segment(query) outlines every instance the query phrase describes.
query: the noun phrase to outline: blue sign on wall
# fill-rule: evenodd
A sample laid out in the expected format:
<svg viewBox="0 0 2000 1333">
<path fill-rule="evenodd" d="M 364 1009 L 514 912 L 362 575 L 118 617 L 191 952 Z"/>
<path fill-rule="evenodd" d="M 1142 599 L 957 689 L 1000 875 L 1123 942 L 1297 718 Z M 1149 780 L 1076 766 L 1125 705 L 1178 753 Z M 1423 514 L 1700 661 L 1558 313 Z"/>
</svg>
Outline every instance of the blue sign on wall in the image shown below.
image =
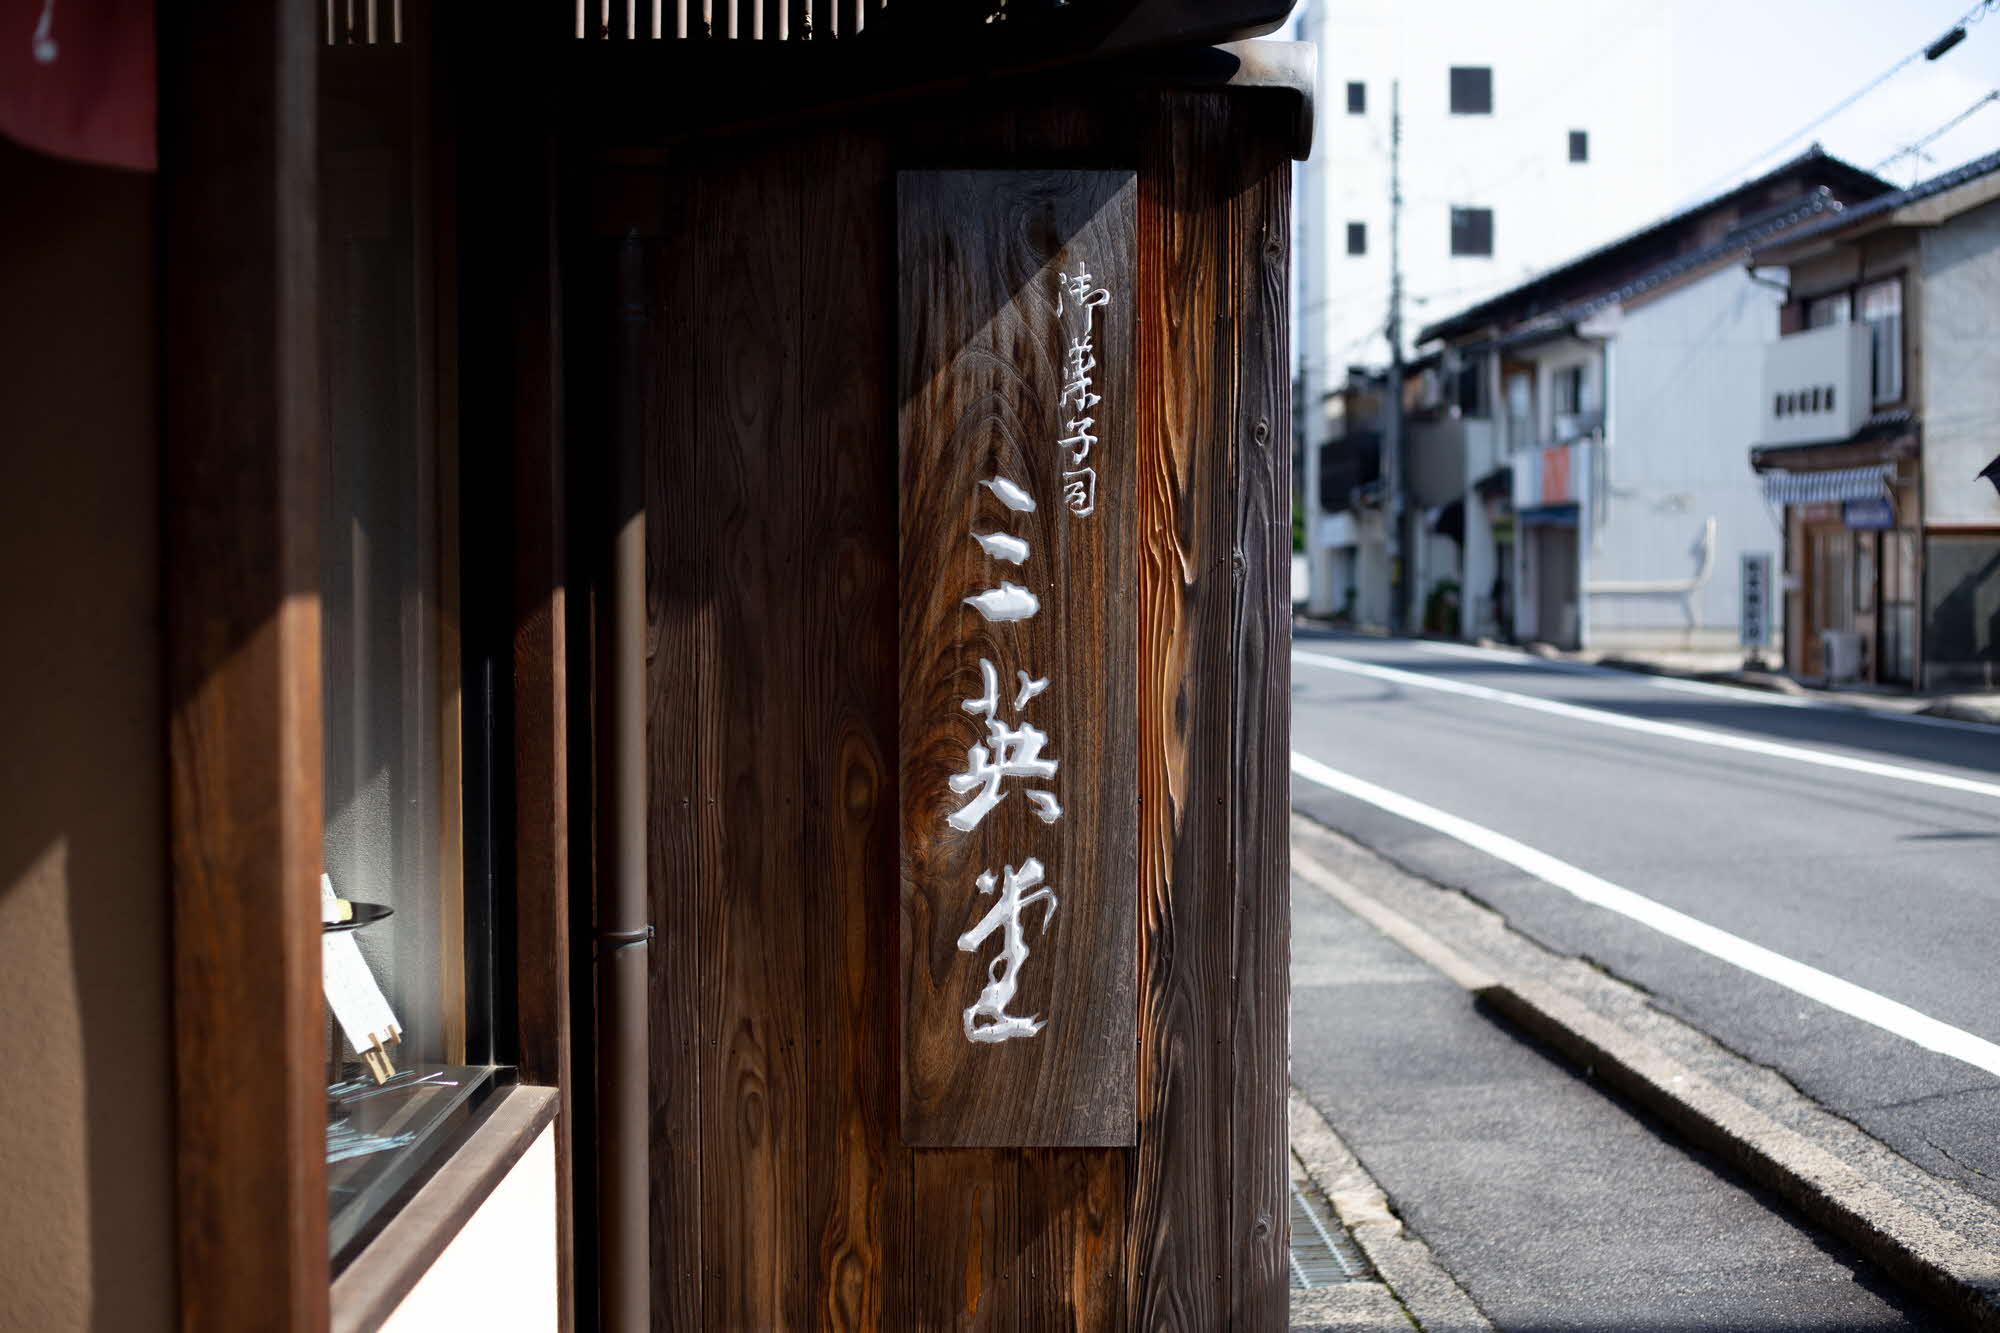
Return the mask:
<svg viewBox="0 0 2000 1333">
<path fill-rule="evenodd" d="M 1887 496 L 1851 501 L 1843 502 L 1843 515 L 1845 526 L 1851 529 L 1887 529 L 1895 527 L 1895 517 L 1892 502 Z"/>
</svg>

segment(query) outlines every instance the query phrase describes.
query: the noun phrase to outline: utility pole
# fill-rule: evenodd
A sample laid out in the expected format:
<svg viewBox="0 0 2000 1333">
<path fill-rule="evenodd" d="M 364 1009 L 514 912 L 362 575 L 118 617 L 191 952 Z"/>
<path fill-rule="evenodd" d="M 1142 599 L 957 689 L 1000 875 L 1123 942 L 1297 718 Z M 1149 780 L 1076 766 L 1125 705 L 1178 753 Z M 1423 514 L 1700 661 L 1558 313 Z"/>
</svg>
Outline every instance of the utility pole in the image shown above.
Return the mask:
<svg viewBox="0 0 2000 1333">
<path fill-rule="evenodd" d="M 1409 612 L 1414 544 L 1407 520 L 1408 461 L 1403 414 L 1402 270 L 1400 264 L 1400 219 L 1402 203 L 1400 184 L 1400 120 L 1399 81 L 1391 82 L 1390 221 L 1390 292 L 1386 332 L 1390 347 L 1389 385 L 1385 407 L 1384 469 L 1387 495 L 1385 543 L 1390 569 L 1391 594 L 1390 623 L 1391 632 L 1406 633 L 1414 630 Z"/>
</svg>

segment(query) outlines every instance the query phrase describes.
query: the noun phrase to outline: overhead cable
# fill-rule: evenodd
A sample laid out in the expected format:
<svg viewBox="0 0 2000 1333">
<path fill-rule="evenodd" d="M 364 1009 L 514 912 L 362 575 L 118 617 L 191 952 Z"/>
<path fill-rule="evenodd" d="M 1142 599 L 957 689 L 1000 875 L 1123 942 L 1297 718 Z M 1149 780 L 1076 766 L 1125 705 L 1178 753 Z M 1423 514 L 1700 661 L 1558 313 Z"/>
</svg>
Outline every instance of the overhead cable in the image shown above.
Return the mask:
<svg viewBox="0 0 2000 1333">
<path fill-rule="evenodd" d="M 1912 63 L 1922 59 L 1936 59 L 1929 53 L 1935 49 L 1939 55 L 1963 38 L 1963 30 L 1983 18 L 2000 0 L 1981 0 L 1938 37 L 1904 56 L 1882 73 L 1801 127 L 1735 168 L 1717 177 L 1689 197 L 1705 197 L 1715 192 L 1718 187 L 1733 183 L 1757 166 L 1852 106 Z"/>
</svg>

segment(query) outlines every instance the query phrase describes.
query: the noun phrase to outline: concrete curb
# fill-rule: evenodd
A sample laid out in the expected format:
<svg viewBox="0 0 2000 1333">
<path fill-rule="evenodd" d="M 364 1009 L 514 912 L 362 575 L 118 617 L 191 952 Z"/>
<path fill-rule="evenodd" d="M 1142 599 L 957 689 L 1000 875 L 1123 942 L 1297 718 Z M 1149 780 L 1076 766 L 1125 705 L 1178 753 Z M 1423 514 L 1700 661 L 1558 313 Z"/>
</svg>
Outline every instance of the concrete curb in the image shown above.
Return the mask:
<svg viewBox="0 0 2000 1333">
<path fill-rule="evenodd" d="M 1733 1164 L 1754 1182 L 1784 1197 L 1820 1227 L 1844 1241 L 1917 1296 L 1969 1328 L 2000 1331 L 2000 1254 L 1973 1244 L 1951 1227 L 1896 1196 L 1795 1129 L 1787 1127 L 1580 1001 L 1534 978 L 1501 975 L 1491 959 L 1474 960 L 1397 910 L 1339 878 L 1310 858 L 1293 855 L 1293 874 L 1321 889 L 1472 994 L 1481 1011 L 1533 1037 L 1676 1129 L 1685 1139 Z"/>
<path fill-rule="evenodd" d="M 1982 704 L 1953 699 L 1946 699 L 1926 706 L 1917 710 L 1916 715 L 2000 727 L 2000 704 Z"/>
<path fill-rule="evenodd" d="M 1581 1004 L 1537 982 L 1495 984 L 1474 993 L 1480 1008 L 1538 1039 L 1669 1124 L 1691 1142 L 1733 1163 L 1753 1180 L 1789 1200 L 1816 1223 L 1850 1245 L 1923 1299 L 1975 1329 L 2000 1331 L 2000 1256 L 1979 1250 L 1947 1228 L 1898 1199 L 1814 1143 L 1711 1084 Z"/>
<path fill-rule="evenodd" d="M 1495 1333 L 1494 1327 L 1433 1255 L 1425 1241 L 1406 1230 L 1377 1184 L 1305 1095 L 1295 1087 L 1289 1091 L 1290 1143 L 1298 1164 L 1325 1195 L 1339 1219 L 1407 1313 L 1424 1333 Z M 1300 1328 L 1302 1317 L 1316 1321 L 1324 1316 L 1295 1299 L 1293 1325 Z"/>
</svg>

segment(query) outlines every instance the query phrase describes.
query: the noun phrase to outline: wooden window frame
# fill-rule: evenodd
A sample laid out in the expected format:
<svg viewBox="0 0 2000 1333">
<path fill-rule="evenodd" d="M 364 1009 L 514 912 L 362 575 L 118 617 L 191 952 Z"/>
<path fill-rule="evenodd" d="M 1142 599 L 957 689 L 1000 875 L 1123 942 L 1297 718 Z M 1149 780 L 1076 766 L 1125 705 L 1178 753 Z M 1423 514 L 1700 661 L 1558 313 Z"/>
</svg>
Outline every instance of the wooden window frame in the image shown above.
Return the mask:
<svg viewBox="0 0 2000 1333">
<path fill-rule="evenodd" d="M 316 288 L 316 13 L 311 7 L 228 0 L 196 11 L 167 8 L 158 13 L 162 420 L 170 855 L 172 875 L 179 1294 L 182 1329 L 324 1330 L 329 1315 L 323 1057 L 316 884 L 321 853 L 320 654 L 317 591 L 319 417 Z"/>
<path fill-rule="evenodd" d="M 319 570 L 321 434 L 317 259 L 317 81 L 321 14 L 316 6 L 225 0 L 158 14 L 161 435 L 175 1066 L 178 1323 L 180 1328 L 325 1333 L 333 1319 L 324 1152 L 325 1092 L 317 880 L 323 853 Z M 513 752 L 498 778 L 514 789 L 515 988 L 520 1078 L 554 1088 L 554 1097 L 494 1098 L 495 1114 L 510 1105 L 558 1114 L 558 1223 L 564 1325 L 573 1306 L 568 1198 L 568 816 L 562 477 L 550 160 L 514 193 L 536 197 L 521 226 L 538 244 L 520 253 L 511 347 L 522 371 L 501 411 L 514 422 Z M 457 1206 L 432 1217 L 427 1243 L 440 1248 L 471 1210 L 465 1181 L 497 1181 L 491 1153 L 470 1177 L 478 1130 L 437 1169 L 459 1181 Z"/>
</svg>

